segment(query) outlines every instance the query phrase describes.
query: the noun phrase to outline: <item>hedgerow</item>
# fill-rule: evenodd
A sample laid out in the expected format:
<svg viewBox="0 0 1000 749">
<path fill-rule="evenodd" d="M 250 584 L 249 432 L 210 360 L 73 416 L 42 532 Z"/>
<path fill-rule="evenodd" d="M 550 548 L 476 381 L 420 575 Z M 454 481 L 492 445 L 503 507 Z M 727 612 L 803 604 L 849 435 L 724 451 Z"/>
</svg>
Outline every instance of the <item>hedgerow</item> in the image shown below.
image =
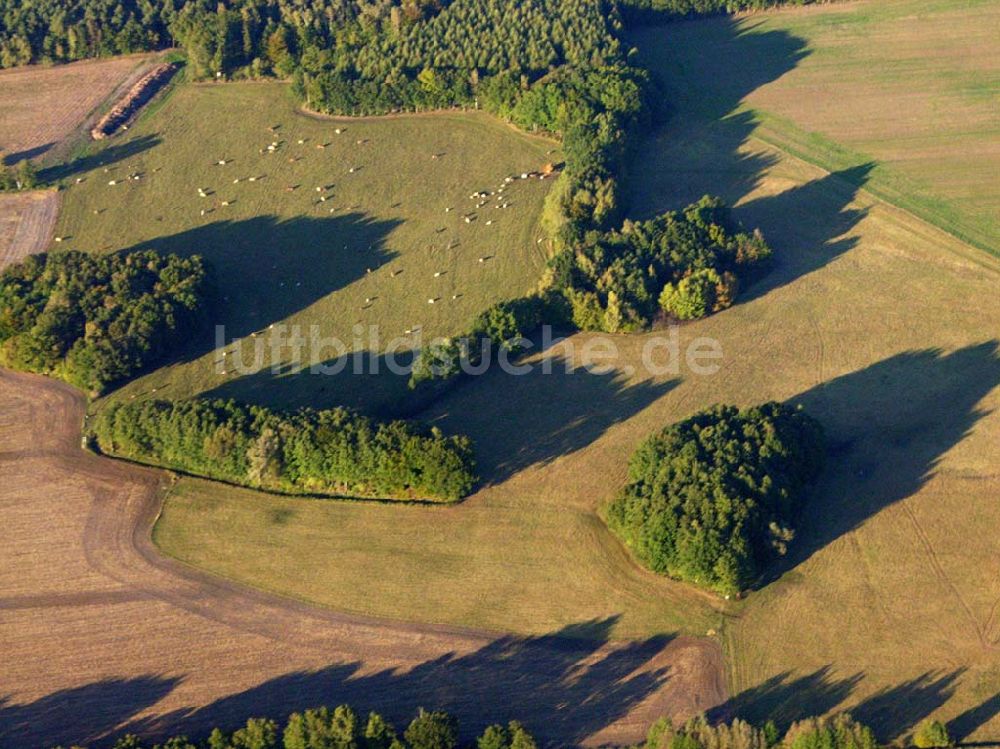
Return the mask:
<svg viewBox="0 0 1000 749">
<path fill-rule="evenodd" d="M 103 453 L 240 485 L 280 492 L 324 495 L 450 501 L 466 496 L 476 482 L 471 442 L 464 436 L 445 437 L 437 428 L 423 429 L 404 421 L 378 422 L 344 408 L 322 410 L 304 409 L 289 413 L 227 400 L 190 399 L 173 401 L 153 400 L 112 403 L 98 413 L 90 425 L 92 439 Z"/>
</svg>

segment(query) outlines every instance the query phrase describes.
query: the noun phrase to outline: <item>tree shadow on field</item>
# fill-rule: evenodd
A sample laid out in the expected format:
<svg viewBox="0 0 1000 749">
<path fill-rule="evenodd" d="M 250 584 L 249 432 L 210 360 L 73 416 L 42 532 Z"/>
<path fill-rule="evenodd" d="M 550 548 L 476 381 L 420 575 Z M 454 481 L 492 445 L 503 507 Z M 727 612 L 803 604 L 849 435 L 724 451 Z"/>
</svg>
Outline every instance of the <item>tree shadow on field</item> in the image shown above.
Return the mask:
<svg viewBox="0 0 1000 749">
<path fill-rule="evenodd" d="M 802 510 L 796 539 L 788 556 L 771 570 L 764 584 L 801 562 L 882 510 L 914 494 L 932 478 L 945 453 L 963 440 L 987 412 L 977 407 L 981 400 L 1000 384 L 1000 344 L 995 339 L 947 353 L 937 348 L 902 353 L 863 369 L 828 381 L 792 399 L 820 420 L 826 430 L 828 445 L 827 465 L 818 487 Z"/>
<path fill-rule="evenodd" d="M 403 350 L 393 356 L 390 367 L 389 354 L 361 348 L 336 357 L 314 361 L 309 356 L 328 352 L 330 348 L 318 343 L 316 352 L 311 344 L 306 344 L 302 362 L 279 362 L 275 366 L 251 367 L 242 375 L 238 374 L 206 392 L 204 397 L 232 399 L 285 409 L 347 407 L 381 419 L 406 418 L 418 411 L 417 396 L 408 386 L 409 374 L 408 369 L 413 357 L 413 351 Z M 267 346 L 270 332 L 266 331 L 251 343 L 243 338 L 241 360 L 244 367 L 254 361 L 253 346 Z M 353 342 L 346 340 L 343 345 L 348 346 Z"/>
<path fill-rule="evenodd" d="M 155 134 L 141 136 L 101 148 L 93 153 L 87 153 L 62 164 L 55 165 L 40 171 L 39 176 L 44 182 L 55 182 L 103 167 L 109 168 L 108 179 L 125 179 L 128 171 L 123 168 L 120 162 L 138 155 L 160 144 L 162 139 Z M 89 178 L 95 179 L 102 174 L 98 172 Z"/>
<path fill-rule="evenodd" d="M 666 103 L 659 125 L 638 148 L 628 181 L 628 213 L 632 219 L 642 219 L 680 208 L 708 194 L 721 196 L 745 226 L 760 228 L 775 251 L 775 268 L 739 299 L 749 300 L 820 268 L 856 245 L 856 238 L 848 235 L 866 212 L 847 208 L 867 181 L 874 164 L 868 163 L 845 169 L 771 195 L 751 199 L 749 195 L 762 186 L 766 172 L 778 162 L 772 152 L 747 146 L 758 124 L 752 111 L 742 108 L 748 95 L 793 69 L 808 53 L 805 40 L 781 30 L 758 31 L 759 23 L 724 17 L 672 23 L 666 26 L 643 28 L 629 35 L 638 50 L 638 61 L 651 71 Z"/>
<path fill-rule="evenodd" d="M 0 734 L 6 746 L 23 748 L 36 747 L 40 749 L 61 744 L 86 744 L 105 735 L 143 710 L 153 705 L 169 694 L 181 679 L 158 676 L 144 676 L 130 679 L 109 679 L 74 688 L 61 690 L 29 703 L 15 704 L 0 697 Z"/>
<path fill-rule="evenodd" d="M 1000 714 L 1000 692 L 989 697 L 982 702 L 958 715 L 948 722 L 949 733 L 954 741 L 963 742 L 976 731 Z"/>
<path fill-rule="evenodd" d="M 852 716 L 871 727 L 881 741 L 886 742 L 899 738 L 941 707 L 954 693 L 957 681 L 968 669 L 959 668 L 946 672 L 927 672 L 892 687 L 884 687 L 850 709 Z"/>
<path fill-rule="evenodd" d="M 193 335 L 179 358 L 192 359 L 216 348 L 216 326 L 222 326 L 226 342 L 264 330 L 313 304 L 327 295 L 347 286 L 395 257 L 385 246 L 385 237 L 400 223 L 395 220 L 377 220 L 358 213 L 320 218 L 300 217 L 284 220 L 271 216 L 261 216 L 239 221 L 221 220 L 178 233 L 153 239 L 122 250 L 126 252 L 150 249 L 182 256 L 201 255 L 212 267 L 217 299 L 208 325 Z"/>
<path fill-rule="evenodd" d="M 50 142 L 36 146 L 20 151 L 4 154 L 2 163 L 9 166 L 14 165 L 24 160 L 28 160 L 36 158 L 42 155 L 51 149 L 55 144 L 55 142 Z"/>
<path fill-rule="evenodd" d="M 292 672 L 202 707 L 184 709 L 135 722 L 123 729 L 155 738 L 183 732 L 196 739 L 217 725 L 230 732 L 252 716 L 266 715 L 281 721 L 291 712 L 321 705 L 351 704 L 363 716 L 371 709 L 383 713 L 401 732 L 420 707 L 446 710 L 458 718 L 462 739 L 468 743 L 490 723 L 519 719 L 547 746 L 574 746 L 628 714 L 636 706 L 665 686 L 670 678 L 666 652 L 674 638 L 665 635 L 606 648 L 618 616 L 578 623 L 548 635 L 531 637 L 501 636 L 468 653 L 451 652 L 412 667 L 362 673 L 362 662 L 335 664 L 318 670 Z"/>
<path fill-rule="evenodd" d="M 756 25 L 728 17 L 641 28 L 629 34 L 629 40 L 636 46 L 638 63 L 650 71 L 662 103 L 655 129 L 639 147 L 630 174 L 629 210 L 632 215 L 646 216 L 683 206 L 707 193 L 720 195 L 730 206 L 759 186 L 763 173 L 776 162 L 773 155 L 747 152 L 743 147 L 757 125 L 752 112 L 739 109 L 750 93 L 790 72 L 808 53 L 806 41 L 780 29 L 756 33 Z"/>
<path fill-rule="evenodd" d="M 740 301 L 750 301 L 818 270 L 857 245 L 858 237 L 850 233 L 868 213 L 867 209 L 849 207 L 860 189 L 866 182 L 875 164 L 871 162 L 831 173 L 773 196 L 757 198 L 744 203 L 740 208 L 740 214 L 754 226 L 767 227 L 768 235 L 780 238 L 774 254 L 773 266 L 767 274 L 740 296 Z"/>
<path fill-rule="evenodd" d="M 657 381 L 652 379 L 631 383 L 618 371 L 591 371 L 562 354 L 552 354 L 546 361 L 530 360 L 530 370 L 522 374 L 508 373 L 497 367 L 457 388 L 437 401 L 424 416 L 447 431 L 466 434 L 474 440 L 479 471 L 486 484 L 499 484 L 528 467 L 545 465 L 584 448 L 597 440 L 616 424 L 626 421 L 678 386 L 680 379 Z"/>
<path fill-rule="evenodd" d="M 864 676 L 861 672 L 844 678 L 835 677 L 831 666 L 827 665 L 808 674 L 794 675 L 788 671 L 774 676 L 761 683 L 734 696 L 725 703 L 709 712 L 708 717 L 714 722 L 728 722 L 737 717 L 758 725 L 772 719 L 783 732 L 792 722 L 810 716 L 819 715 L 829 712 L 845 701 L 863 680 Z"/>
<path fill-rule="evenodd" d="M 807 674 L 794 676 L 791 672 L 781 673 L 735 696 L 709 713 L 710 720 L 728 722 L 737 717 L 758 725 L 772 719 L 783 733 L 794 721 L 846 709 L 856 719 L 872 728 L 880 741 L 887 742 L 899 738 L 937 710 L 953 695 L 958 681 L 965 672 L 964 668 L 943 672 L 927 672 L 897 685 L 883 688 L 852 706 L 848 700 L 865 679 L 863 671 L 839 679 L 829 665 Z"/>
</svg>

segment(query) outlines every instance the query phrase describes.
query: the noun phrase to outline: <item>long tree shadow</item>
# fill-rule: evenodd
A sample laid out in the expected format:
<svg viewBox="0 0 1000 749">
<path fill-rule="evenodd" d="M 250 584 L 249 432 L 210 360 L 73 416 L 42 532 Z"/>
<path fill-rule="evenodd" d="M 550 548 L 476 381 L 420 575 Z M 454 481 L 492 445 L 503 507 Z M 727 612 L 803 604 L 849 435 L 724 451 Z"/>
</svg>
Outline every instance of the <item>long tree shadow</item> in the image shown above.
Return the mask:
<svg viewBox="0 0 1000 749">
<path fill-rule="evenodd" d="M 239 361 L 246 371 L 203 393 L 205 397 L 231 399 L 285 409 L 347 407 L 381 419 L 408 418 L 420 411 L 416 395 L 408 386 L 409 370 L 414 354 L 412 349 L 401 349 L 397 352 L 373 351 L 365 347 L 347 351 L 352 341 L 343 341 L 345 352 L 334 357 L 322 358 L 334 346 L 323 343 L 306 346 L 300 361 L 280 361 L 258 368 L 245 364 L 260 360 L 260 347 L 267 344 L 268 337 L 266 333 L 251 342 L 243 341 Z"/>
<path fill-rule="evenodd" d="M 51 149 L 56 143 L 53 141 L 15 152 L 8 153 L 3 155 L 2 164 L 8 166 L 18 164 L 20 161 L 34 159 L 42 155 Z"/>
<path fill-rule="evenodd" d="M 948 722 L 948 729 L 951 736 L 955 741 L 964 742 L 981 727 L 1000 715 L 1000 692 L 989 697 L 980 703 L 958 715 Z"/>
<path fill-rule="evenodd" d="M 741 297 L 742 302 L 754 299 L 821 268 L 857 245 L 858 237 L 850 233 L 868 213 L 867 209 L 849 207 L 875 165 L 867 163 L 831 173 L 773 196 L 757 198 L 747 202 L 739 209 L 743 219 L 753 226 L 767 227 L 768 233 L 780 238 L 776 247 L 773 266 L 769 273 L 748 289 Z"/>
<path fill-rule="evenodd" d="M 739 109 L 748 95 L 790 71 L 808 54 L 806 40 L 783 31 L 756 32 L 754 27 L 731 17 L 657 27 L 640 28 L 627 35 L 637 49 L 637 62 L 650 72 L 663 100 L 658 126 L 640 147 L 630 175 L 629 210 L 633 215 L 644 216 L 679 207 L 708 193 L 717 194 L 733 204 L 757 187 L 765 170 L 775 163 L 771 155 L 747 151 L 744 146 L 757 125 L 752 112 Z"/>
<path fill-rule="evenodd" d="M 708 713 L 708 717 L 714 722 L 728 722 L 737 717 L 760 726 L 768 720 L 773 720 L 783 732 L 792 722 L 810 716 L 827 713 L 843 703 L 854 692 L 865 676 L 860 672 L 844 678 L 835 677 L 831 666 L 827 665 L 810 673 L 796 676 L 789 672 L 778 674 L 751 688 L 743 691 Z"/>
<path fill-rule="evenodd" d="M 38 177 L 47 182 L 55 182 L 89 172 L 100 167 L 108 168 L 112 173 L 109 178 L 125 178 L 120 162 L 138 155 L 160 144 L 162 139 L 154 133 L 133 138 L 127 141 L 108 146 L 91 153 L 86 153 L 69 161 L 41 170 Z"/>
<path fill-rule="evenodd" d="M 408 374 L 397 367 L 408 364 L 412 351 L 394 357 L 390 368 L 387 354 L 362 350 L 320 363 L 321 367 L 268 368 L 233 379 L 205 393 L 206 397 L 227 398 L 285 408 L 347 406 L 379 418 L 418 418 L 440 427 L 447 433 L 462 433 L 473 438 L 479 472 L 489 484 L 500 483 L 529 466 L 546 464 L 588 446 L 617 423 L 624 422 L 676 387 L 680 380 L 628 382 L 619 372 L 593 372 L 561 355 L 552 355 L 547 364 L 530 358 L 525 374 L 510 373 L 495 365 L 479 376 L 467 375 L 464 382 L 443 393 L 424 396 L 407 388 Z M 531 435 L 531 440 L 510 439 L 509 434 Z M 506 426 L 498 431 L 498 422 Z"/>
<path fill-rule="evenodd" d="M 31 747 L 48 747 L 60 744 L 84 745 L 106 735 L 143 710 L 155 704 L 171 692 L 181 680 L 176 677 L 143 676 L 129 679 L 109 679 L 74 688 L 61 690 L 29 703 L 17 704 L 0 697 L 0 734 L 6 746 Z"/>
<path fill-rule="evenodd" d="M 850 232 L 866 213 L 848 206 L 866 183 L 874 164 L 861 164 L 764 197 L 748 199 L 761 185 L 767 172 L 778 161 L 772 152 L 747 145 L 758 124 L 753 111 L 743 108 L 746 98 L 757 89 L 783 76 L 808 54 L 805 40 L 783 31 L 761 31 L 745 19 L 717 18 L 639 29 L 629 36 L 638 48 L 638 61 L 650 70 L 663 93 L 667 115 L 639 148 L 629 179 L 628 211 L 631 218 L 645 218 L 689 204 L 706 194 L 719 195 L 734 208 L 735 217 L 748 227 L 759 227 L 776 251 L 776 268 L 740 299 L 751 299 L 821 267 L 857 244 Z"/>
<path fill-rule="evenodd" d="M 544 465 L 575 452 L 592 443 L 616 424 L 626 421 L 677 386 L 680 379 L 659 381 L 651 379 L 630 384 L 619 371 L 591 371 L 561 354 L 553 354 L 545 367 L 540 360 L 530 360 L 530 370 L 522 374 L 508 373 L 496 367 L 476 379 L 475 387 L 460 387 L 444 396 L 421 415 L 449 431 L 467 434 L 474 440 L 480 473 L 488 484 L 498 484 L 530 466 Z M 511 439 L 510 435 L 530 435 L 530 439 Z"/>
<path fill-rule="evenodd" d="M 729 721 L 737 717 L 759 725 L 772 719 L 783 733 L 795 721 L 844 708 L 851 696 L 864 680 L 864 673 L 859 672 L 846 677 L 834 677 L 832 667 L 828 665 L 813 672 L 796 676 L 789 672 L 782 673 L 736 695 L 722 705 L 710 711 L 709 718 L 714 721 Z M 952 696 L 965 668 L 936 673 L 928 672 L 894 686 L 885 687 L 848 708 L 853 717 L 871 727 L 880 741 L 887 742 L 898 738 L 939 709 Z M 980 719 L 971 719 L 962 723 L 967 728 Z"/>
<path fill-rule="evenodd" d="M 927 672 L 895 686 L 883 688 L 851 708 L 850 713 L 857 719 L 871 727 L 881 741 L 894 740 L 913 728 L 943 705 L 954 693 L 957 681 L 965 672 L 966 668 L 960 668 L 941 673 Z"/>
<path fill-rule="evenodd" d="M 607 642 L 617 616 L 576 624 L 549 635 L 533 637 L 502 636 L 469 653 L 448 653 L 408 669 L 389 669 L 366 674 L 361 663 L 336 664 L 318 670 L 292 672 L 199 708 L 189 708 L 131 723 L 125 730 L 158 737 L 181 732 L 200 738 L 216 725 L 230 731 L 251 716 L 266 715 L 281 720 L 290 712 L 320 705 L 352 704 L 359 711 L 378 710 L 402 730 L 420 707 L 447 710 L 458 718 L 463 739 L 470 740 L 489 723 L 520 719 L 542 741 L 549 746 L 574 746 L 628 714 L 636 706 L 666 686 L 670 678 L 669 657 L 672 637 L 662 636 L 607 648 Z"/>
<path fill-rule="evenodd" d="M 359 212 L 323 218 L 299 217 L 284 220 L 268 215 L 239 221 L 221 220 L 171 235 L 156 238 L 122 250 L 126 252 L 149 249 L 186 256 L 199 254 L 212 265 L 218 303 L 212 311 L 211 324 L 194 334 L 179 357 L 186 359 L 195 358 L 216 348 L 216 326 L 222 326 L 227 341 L 249 335 L 281 321 L 328 295 L 350 284 L 389 261 L 396 255 L 385 247 L 385 238 L 400 223 L 395 220 L 376 220 Z"/>
<path fill-rule="evenodd" d="M 830 446 L 828 462 L 821 484 L 801 514 L 797 538 L 787 558 L 773 569 L 764 582 L 807 559 L 817 551 L 860 525 L 864 520 L 917 492 L 934 474 L 944 454 L 964 439 L 987 412 L 977 406 L 1000 382 L 1000 344 L 993 339 L 948 353 L 935 349 L 906 352 L 822 384 L 791 400 L 804 406 L 824 424 Z"/>
</svg>

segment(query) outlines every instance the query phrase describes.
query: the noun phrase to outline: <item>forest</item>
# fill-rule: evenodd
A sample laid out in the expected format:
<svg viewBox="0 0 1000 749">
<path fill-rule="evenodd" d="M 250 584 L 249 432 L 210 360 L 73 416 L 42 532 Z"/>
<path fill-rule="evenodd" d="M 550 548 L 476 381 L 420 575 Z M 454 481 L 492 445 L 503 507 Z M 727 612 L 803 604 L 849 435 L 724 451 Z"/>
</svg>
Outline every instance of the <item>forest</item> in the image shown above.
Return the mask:
<svg viewBox="0 0 1000 749">
<path fill-rule="evenodd" d="M 801 409 L 773 402 L 745 409 L 724 405 L 708 408 L 655 434 L 638 448 L 630 460 L 628 483 L 606 509 L 608 525 L 644 565 L 653 571 L 700 585 L 726 595 L 739 594 L 754 582 L 768 563 L 784 553 L 795 535 L 792 525 L 809 489 L 823 468 L 824 442 L 821 426 Z"/>
<path fill-rule="evenodd" d="M 0 363 L 11 368 L 58 376 L 85 390 L 97 394 L 160 361 L 176 350 L 202 321 L 209 302 L 211 278 L 200 256 L 160 255 L 152 251 L 104 255 L 67 251 L 30 256 L 0 273 Z"/>
<path fill-rule="evenodd" d="M 343 408 L 323 410 L 304 409 L 288 414 L 262 407 L 221 400 L 193 399 L 172 401 L 154 400 L 114 403 L 99 412 L 91 425 L 91 438 L 103 453 L 240 485 L 285 493 L 451 501 L 464 497 L 475 484 L 474 461 L 469 439 L 461 436 L 446 437 L 436 428 L 425 430 L 404 421 L 378 422 Z"/>
</svg>

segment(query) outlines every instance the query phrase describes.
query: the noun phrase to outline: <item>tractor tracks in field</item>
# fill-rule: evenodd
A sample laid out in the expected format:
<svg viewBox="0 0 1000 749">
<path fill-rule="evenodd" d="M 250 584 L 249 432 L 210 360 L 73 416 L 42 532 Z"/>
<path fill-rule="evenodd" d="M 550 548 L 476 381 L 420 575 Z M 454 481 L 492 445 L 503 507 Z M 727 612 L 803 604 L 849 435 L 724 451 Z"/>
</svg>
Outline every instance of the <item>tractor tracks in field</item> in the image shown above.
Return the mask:
<svg viewBox="0 0 1000 749">
<path fill-rule="evenodd" d="M 899 506 L 912 528 L 934 575 L 942 585 L 948 589 L 955 600 L 970 629 L 975 633 L 980 645 L 984 649 L 991 649 L 995 647 L 995 642 L 988 638 L 985 629 L 978 621 L 972 609 L 942 566 L 940 559 L 929 537 L 913 511 L 904 500 Z"/>
</svg>

